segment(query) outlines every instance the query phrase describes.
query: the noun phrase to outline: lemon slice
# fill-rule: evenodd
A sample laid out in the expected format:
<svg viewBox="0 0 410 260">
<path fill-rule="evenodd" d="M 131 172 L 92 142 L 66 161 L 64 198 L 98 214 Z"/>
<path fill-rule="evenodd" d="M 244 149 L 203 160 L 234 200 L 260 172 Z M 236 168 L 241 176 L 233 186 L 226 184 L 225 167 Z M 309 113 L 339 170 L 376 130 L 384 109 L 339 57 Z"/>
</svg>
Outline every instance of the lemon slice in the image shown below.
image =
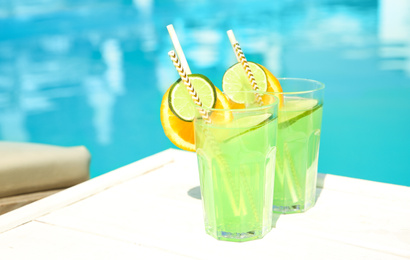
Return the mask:
<svg viewBox="0 0 410 260">
<path fill-rule="evenodd" d="M 253 89 L 243 68 L 240 63 L 237 63 L 232 66 L 228 68 L 223 77 L 222 83 L 222 87 L 225 94 L 234 102 L 240 104 L 249 104 L 255 102 L 255 95 L 251 93 L 247 93 L 239 92 L 237 91 L 249 91 Z M 268 87 L 266 72 L 257 64 L 252 62 L 248 62 L 250 68 L 253 74 L 259 88 L 259 91 L 266 92 Z"/>
<path fill-rule="evenodd" d="M 188 91 L 186 86 L 183 81 L 179 79 L 172 85 L 170 90 L 169 97 L 169 107 L 174 114 L 179 118 L 184 121 L 191 122 L 195 117 L 197 110 L 191 96 Z M 215 86 L 212 83 L 208 78 L 200 74 L 192 74 L 188 76 L 198 96 L 202 103 L 202 106 L 206 108 L 213 108 L 217 99 Z"/>
</svg>

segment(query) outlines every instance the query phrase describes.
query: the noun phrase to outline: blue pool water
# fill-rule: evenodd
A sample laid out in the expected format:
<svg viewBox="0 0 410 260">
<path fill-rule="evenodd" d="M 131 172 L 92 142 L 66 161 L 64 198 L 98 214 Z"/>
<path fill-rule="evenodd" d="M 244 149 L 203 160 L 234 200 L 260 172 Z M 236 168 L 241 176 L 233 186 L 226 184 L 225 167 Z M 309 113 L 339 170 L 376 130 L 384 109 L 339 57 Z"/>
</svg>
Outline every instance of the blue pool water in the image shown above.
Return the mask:
<svg viewBox="0 0 410 260">
<path fill-rule="evenodd" d="M 236 61 L 225 32 L 232 28 L 248 59 L 268 66 L 276 76 L 311 78 L 324 82 L 326 86 L 319 167 L 321 172 L 410 186 L 410 115 L 410 2 L 405 0 L 369 0 L 261 1 L 255 2 L 240 0 L 230 1 L 204 0 L 200 1 L 106 0 L 102 1 L 92 0 L 23 0 L 19 1 L 0 1 L 0 140 L 33 142 L 68 146 L 85 145 L 92 154 L 91 176 L 96 176 L 173 146 L 163 133 L 159 118 L 159 108 L 163 93 L 178 77 L 166 53 L 173 48 L 165 25 L 174 24 L 192 71 L 206 75 L 219 87 L 224 71 Z"/>
</svg>

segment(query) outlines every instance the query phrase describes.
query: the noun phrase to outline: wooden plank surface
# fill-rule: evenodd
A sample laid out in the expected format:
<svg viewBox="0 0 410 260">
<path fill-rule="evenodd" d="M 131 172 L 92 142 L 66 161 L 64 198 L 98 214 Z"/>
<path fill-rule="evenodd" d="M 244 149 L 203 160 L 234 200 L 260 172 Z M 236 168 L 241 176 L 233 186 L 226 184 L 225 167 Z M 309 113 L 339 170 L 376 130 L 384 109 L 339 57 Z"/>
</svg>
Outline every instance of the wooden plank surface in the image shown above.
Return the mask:
<svg viewBox="0 0 410 260">
<path fill-rule="evenodd" d="M 155 247 L 149 247 L 139 244 L 131 243 L 90 234 L 75 230 L 63 228 L 35 221 L 23 225 L 18 229 L 11 230 L 4 235 L 0 236 L 0 259 L 11 260 L 36 259 L 47 259 L 60 260 L 67 259 L 74 260 L 121 259 L 136 259 L 135 255 L 140 259 L 192 259 L 185 256 L 171 252 Z"/>
<path fill-rule="evenodd" d="M 0 216 L 0 233 L 35 219 L 43 215 L 86 198 L 111 187 L 128 180 L 148 173 L 167 164 L 172 162 L 174 157 L 181 153 L 175 150 L 169 149 L 126 166 L 84 182 L 41 200 L 35 202 Z"/>
<path fill-rule="evenodd" d="M 410 191 L 409 187 L 378 183 L 331 175 L 325 175 L 318 191 L 317 206 L 303 214 L 283 215 L 278 218 L 275 228 L 264 239 L 243 243 L 237 243 L 218 241 L 205 234 L 202 213 L 202 206 L 199 197 L 199 184 L 195 154 L 171 150 L 150 158 L 162 167 L 156 167 L 147 174 L 142 174 L 134 167 L 124 167 L 119 171 L 127 177 L 113 185 L 90 185 L 101 187 L 82 200 L 78 195 L 76 200 L 62 206 L 54 207 L 23 225 L 0 234 L 0 252 L 12 257 L 16 256 L 23 251 L 40 259 L 49 259 L 47 253 L 49 249 L 48 239 L 57 245 L 70 244 L 71 254 L 84 249 L 88 257 L 97 247 L 96 237 L 114 245 L 118 243 L 122 244 L 117 251 L 128 250 L 133 257 L 145 256 L 154 259 L 129 246 L 141 247 L 168 254 L 172 257 L 189 257 L 195 259 L 249 258 L 256 257 L 283 259 L 410 259 L 410 211 L 405 205 L 409 205 Z M 100 258 L 86 258 L 89 259 L 116 259 L 102 254 Z M 76 232 L 73 236 L 61 235 L 66 232 Z M 76 254 L 76 259 L 87 259 L 80 257 Z M 74 243 L 77 239 L 81 244 Z M 86 245 L 91 246 L 88 251 Z"/>
</svg>

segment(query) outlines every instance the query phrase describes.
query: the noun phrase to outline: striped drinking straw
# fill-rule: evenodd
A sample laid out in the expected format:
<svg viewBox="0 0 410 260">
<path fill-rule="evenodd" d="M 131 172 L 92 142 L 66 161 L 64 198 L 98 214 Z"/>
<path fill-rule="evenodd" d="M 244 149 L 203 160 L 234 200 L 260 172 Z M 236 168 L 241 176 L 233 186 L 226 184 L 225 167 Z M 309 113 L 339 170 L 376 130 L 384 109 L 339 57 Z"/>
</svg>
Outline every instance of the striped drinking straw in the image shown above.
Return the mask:
<svg viewBox="0 0 410 260">
<path fill-rule="evenodd" d="M 209 116 L 207 111 L 202 108 L 202 103 L 200 100 L 198 95 L 193 87 L 191 82 L 179 60 L 174 51 L 169 51 L 168 54 L 172 61 L 179 74 L 194 102 L 198 107 L 197 107 L 199 112 L 206 123 L 211 123 L 211 120 Z"/>
<path fill-rule="evenodd" d="M 227 33 L 231 43 L 236 55 L 238 62 L 240 62 L 246 74 L 251 85 L 253 90 L 258 91 L 259 91 L 259 88 L 253 74 L 242 50 L 237 40 L 236 39 L 232 30 L 228 30 Z M 263 102 L 260 94 L 256 93 L 255 94 L 256 98 L 259 105 L 263 105 Z"/>
</svg>

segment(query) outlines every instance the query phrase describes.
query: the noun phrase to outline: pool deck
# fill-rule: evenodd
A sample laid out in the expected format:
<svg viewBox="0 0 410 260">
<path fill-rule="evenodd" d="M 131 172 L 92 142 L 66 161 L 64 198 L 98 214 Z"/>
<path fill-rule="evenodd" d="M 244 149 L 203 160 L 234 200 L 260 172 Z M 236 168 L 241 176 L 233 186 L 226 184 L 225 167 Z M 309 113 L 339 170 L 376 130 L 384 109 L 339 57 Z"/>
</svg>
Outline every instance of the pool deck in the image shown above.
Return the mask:
<svg viewBox="0 0 410 260">
<path fill-rule="evenodd" d="M 199 188 L 196 158 L 194 153 L 169 149 L 80 184 L 18 209 L 0 216 L 0 259 L 156 259 L 160 257 L 164 259 L 358 259 L 410 259 L 410 187 L 381 183 L 326 174 L 318 174 L 317 205 L 304 214 L 282 215 L 278 217 L 275 228 L 261 240 L 239 243 L 219 241 L 205 234 Z"/>
</svg>

